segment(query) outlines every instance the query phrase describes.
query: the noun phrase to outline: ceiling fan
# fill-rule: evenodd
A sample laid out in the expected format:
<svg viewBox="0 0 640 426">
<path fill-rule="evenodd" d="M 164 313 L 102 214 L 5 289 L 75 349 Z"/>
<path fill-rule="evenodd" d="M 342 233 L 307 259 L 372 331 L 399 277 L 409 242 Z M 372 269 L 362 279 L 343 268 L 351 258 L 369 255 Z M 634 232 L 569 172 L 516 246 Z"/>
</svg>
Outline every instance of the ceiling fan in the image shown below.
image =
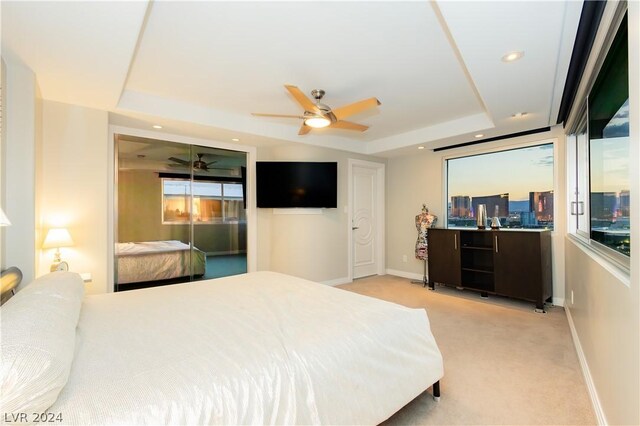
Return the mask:
<svg viewBox="0 0 640 426">
<path fill-rule="evenodd" d="M 201 153 L 197 153 L 197 159 L 192 162 L 185 160 L 179 158 L 173 157 L 167 159 L 175 163 L 168 163 L 168 167 L 187 167 L 191 166 L 194 170 L 198 170 L 206 172 L 212 169 L 210 165 L 217 163 L 217 161 L 205 162 L 202 158 L 205 154 Z"/>
<path fill-rule="evenodd" d="M 285 87 L 299 104 L 303 107 L 304 111 L 303 115 L 291 115 L 252 113 L 255 116 L 295 118 L 304 120 L 298 134 L 303 135 L 307 134 L 314 128 L 322 128 L 326 127 L 364 132 L 368 129 L 368 126 L 343 120 L 354 115 L 379 106 L 381 103 L 378 99 L 374 97 L 359 101 L 348 105 L 333 109 L 326 105 L 319 102 L 325 94 L 325 91 L 321 89 L 315 89 L 311 91 L 311 95 L 315 99 L 315 103 L 308 98 L 298 87 L 290 85 L 285 85 Z"/>
</svg>

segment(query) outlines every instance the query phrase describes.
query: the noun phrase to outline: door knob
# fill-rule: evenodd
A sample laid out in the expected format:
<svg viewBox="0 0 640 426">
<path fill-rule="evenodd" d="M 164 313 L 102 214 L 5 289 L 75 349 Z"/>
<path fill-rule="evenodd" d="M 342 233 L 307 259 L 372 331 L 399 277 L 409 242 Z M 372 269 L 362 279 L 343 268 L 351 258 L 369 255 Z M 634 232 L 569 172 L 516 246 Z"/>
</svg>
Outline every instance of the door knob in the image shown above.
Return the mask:
<svg viewBox="0 0 640 426">
<path fill-rule="evenodd" d="M 356 230 L 360 228 L 358 227 L 352 227 L 352 230 Z"/>
</svg>

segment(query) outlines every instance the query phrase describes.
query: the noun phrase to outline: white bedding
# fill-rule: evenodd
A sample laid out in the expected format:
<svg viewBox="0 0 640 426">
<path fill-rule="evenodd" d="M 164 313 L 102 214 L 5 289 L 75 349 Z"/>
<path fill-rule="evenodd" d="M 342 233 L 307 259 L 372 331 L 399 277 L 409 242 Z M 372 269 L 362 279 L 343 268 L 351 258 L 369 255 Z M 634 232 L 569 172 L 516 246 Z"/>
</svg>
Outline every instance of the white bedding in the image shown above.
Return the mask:
<svg viewBox="0 0 640 426">
<path fill-rule="evenodd" d="M 443 376 L 442 358 L 431 333 L 426 311 L 401 306 L 273 272 L 258 272 L 225 278 L 117 293 L 85 297 L 77 330 L 76 352 L 69 381 L 49 412 L 62 414 L 65 423 L 88 424 L 379 424 Z"/>
<path fill-rule="evenodd" d="M 192 275 L 204 275 L 206 264 L 206 254 L 194 247 L 191 251 L 191 246 L 180 241 L 171 240 L 169 241 L 129 242 L 116 244 L 117 270 L 117 284 L 123 284 L 150 281 L 155 281 L 188 276 Z"/>
</svg>

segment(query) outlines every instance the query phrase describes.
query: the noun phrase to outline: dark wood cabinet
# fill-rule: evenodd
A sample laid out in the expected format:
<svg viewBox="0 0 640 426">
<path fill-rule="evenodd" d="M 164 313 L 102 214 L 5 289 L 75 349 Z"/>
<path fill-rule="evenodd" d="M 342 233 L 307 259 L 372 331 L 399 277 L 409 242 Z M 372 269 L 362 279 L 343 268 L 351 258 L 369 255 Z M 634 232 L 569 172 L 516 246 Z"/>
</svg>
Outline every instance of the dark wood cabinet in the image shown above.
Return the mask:
<svg viewBox="0 0 640 426">
<path fill-rule="evenodd" d="M 441 279 L 437 282 L 445 282 L 450 285 L 459 286 L 461 283 L 461 268 L 460 245 L 460 238 L 459 231 L 451 230 L 446 230 L 446 232 L 438 232 L 432 233 L 430 228 L 428 235 L 428 259 L 429 277 L 433 274 Z M 431 247 L 436 247 L 436 250 L 432 250 Z"/>
<path fill-rule="evenodd" d="M 495 294 L 536 302 L 536 309 L 543 309 L 544 303 L 552 294 L 551 269 L 551 242 L 550 231 L 504 230 L 497 231 L 440 229 L 429 229 L 428 237 L 429 257 L 429 283 L 438 283 L 480 291 L 482 295 Z"/>
</svg>

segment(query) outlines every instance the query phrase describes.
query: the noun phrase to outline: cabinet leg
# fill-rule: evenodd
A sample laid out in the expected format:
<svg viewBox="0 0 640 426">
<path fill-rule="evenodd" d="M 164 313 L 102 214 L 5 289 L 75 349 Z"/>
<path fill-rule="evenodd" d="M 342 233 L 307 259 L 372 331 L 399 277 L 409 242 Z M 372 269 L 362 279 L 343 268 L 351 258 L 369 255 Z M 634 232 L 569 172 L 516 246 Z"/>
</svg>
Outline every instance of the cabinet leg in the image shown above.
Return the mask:
<svg viewBox="0 0 640 426">
<path fill-rule="evenodd" d="M 488 298 L 488 293 L 486 292 L 481 292 L 481 297 L 484 298 Z"/>
<path fill-rule="evenodd" d="M 538 313 L 546 313 L 546 311 L 544 309 L 544 302 L 537 302 L 536 305 L 535 312 Z"/>
<path fill-rule="evenodd" d="M 438 381 L 433 384 L 432 389 L 433 393 L 433 397 L 435 401 L 439 401 L 440 399 L 440 385 L 439 381 Z"/>
</svg>

